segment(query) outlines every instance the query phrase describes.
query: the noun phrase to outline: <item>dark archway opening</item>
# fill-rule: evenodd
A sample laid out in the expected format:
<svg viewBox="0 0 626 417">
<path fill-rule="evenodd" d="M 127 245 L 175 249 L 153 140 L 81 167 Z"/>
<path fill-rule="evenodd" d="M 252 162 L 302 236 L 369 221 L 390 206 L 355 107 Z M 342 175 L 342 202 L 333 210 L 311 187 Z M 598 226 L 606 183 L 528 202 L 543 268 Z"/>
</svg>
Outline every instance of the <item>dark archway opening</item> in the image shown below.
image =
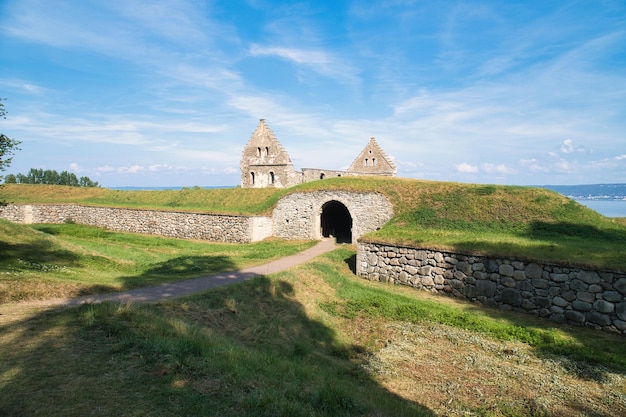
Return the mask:
<svg viewBox="0 0 626 417">
<path fill-rule="evenodd" d="M 345 205 L 337 201 L 329 201 L 322 206 L 321 223 L 322 236 L 326 237 L 335 236 L 337 243 L 352 243 L 352 218 L 349 211 Z"/>
</svg>

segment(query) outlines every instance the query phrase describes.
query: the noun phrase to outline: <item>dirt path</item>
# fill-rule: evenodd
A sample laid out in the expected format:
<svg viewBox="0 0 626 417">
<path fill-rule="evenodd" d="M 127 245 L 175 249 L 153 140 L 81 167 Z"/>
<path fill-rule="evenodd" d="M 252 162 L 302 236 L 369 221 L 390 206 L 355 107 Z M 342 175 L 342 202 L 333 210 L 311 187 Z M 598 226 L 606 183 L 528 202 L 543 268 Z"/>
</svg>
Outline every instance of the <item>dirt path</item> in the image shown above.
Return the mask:
<svg viewBox="0 0 626 417">
<path fill-rule="evenodd" d="M 324 239 L 314 246 L 297 254 L 289 256 L 264 264 L 235 271 L 219 273 L 214 275 L 159 285 L 152 287 L 139 288 L 123 292 L 87 296 L 70 299 L 55 299 L 14 303 L 0 305 L 0 323 L 26 316 L 35 311 L 54 306 L 67 306 L 108 301 L 139 303 L 159 301 L 188 295 L 217 287 L 247 280 L 257 276 L 270 274 L 282 271 L 304 263 L 335 248 L 335 239 Z"/>
</svg>

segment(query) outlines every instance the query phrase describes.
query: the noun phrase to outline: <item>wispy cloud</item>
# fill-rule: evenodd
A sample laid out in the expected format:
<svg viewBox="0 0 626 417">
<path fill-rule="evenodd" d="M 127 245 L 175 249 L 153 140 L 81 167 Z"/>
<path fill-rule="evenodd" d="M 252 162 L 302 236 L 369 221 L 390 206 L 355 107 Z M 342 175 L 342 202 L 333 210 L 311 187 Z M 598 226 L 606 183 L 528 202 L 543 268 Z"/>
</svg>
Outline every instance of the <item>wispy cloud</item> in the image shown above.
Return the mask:
<svg viewBox="0 0 626 417">
<path fill-rule="evenodd" d="M 319 74 L 341 83 L 353 85 L 360 83 L 357 70 L 337 56 L 326 51 L 317 49 L 301 49 L 276 46 L 262 46 L 258 44 L 253 44 L 250 48 L 249 53 L 253 56 L 274 56 L 294 63 L 302 67 L 307 68 Z"/>
</svg>

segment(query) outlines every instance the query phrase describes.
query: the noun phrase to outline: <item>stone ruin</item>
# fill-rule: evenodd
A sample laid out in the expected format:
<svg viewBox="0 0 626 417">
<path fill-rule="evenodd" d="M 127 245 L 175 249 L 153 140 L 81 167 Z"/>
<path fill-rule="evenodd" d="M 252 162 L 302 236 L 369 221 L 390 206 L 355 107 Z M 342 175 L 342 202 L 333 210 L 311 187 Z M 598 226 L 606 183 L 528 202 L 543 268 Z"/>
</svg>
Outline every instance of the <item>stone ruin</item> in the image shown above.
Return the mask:
<svg viewBox="0 0 626 417">
<path fill-rule="evenodd" d="M 268 187 L 281 188 L 287 188 L 298 184 L 322 179 L 330 177 L 347 176 L 396 176 L 397 172 L 396 166 L 380 147 L 373 137 L 346 171 L 311 168 L 304 168 L 300 171 L 296 171 L 288 154 L 266 123 L 264 119 L 260 119 L 259 125 L 244 148 L 240 165 L 241 171 L 241 188 L 264 188 Z"/>
</svg>

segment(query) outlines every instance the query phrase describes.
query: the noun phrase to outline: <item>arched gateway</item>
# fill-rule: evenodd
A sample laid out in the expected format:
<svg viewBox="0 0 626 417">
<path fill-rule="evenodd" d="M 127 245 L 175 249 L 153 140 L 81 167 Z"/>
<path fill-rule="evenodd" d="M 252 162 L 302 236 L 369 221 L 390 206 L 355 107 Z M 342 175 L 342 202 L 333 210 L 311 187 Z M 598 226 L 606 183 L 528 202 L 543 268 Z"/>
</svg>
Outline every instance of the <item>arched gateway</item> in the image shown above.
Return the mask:
<svg viewBox="0 0 626 417">
<path fill-rule="evenodd" d="M 328 237 L 335 236 L 337 243 L 352 243 L 352 230 L 353 222 L 352 217 L 347 207 L 339 201 L 333 200 L 323 204 L 320 219 L 321 231 L 322 237 Z"/>
<path fill-rule="evenodd" d="M 273 236 L 288 239 L 311 239 L 315 240 L 325 237 L 333 236 L 341 243 L 352 243 L 365 234 L 380 229 L 393 215 L 393 207 L 383 194 L 374 192 L 356 192 L 333 190 L 321 190 L 309 192 L 297 192 L 286 195 L 279 200 L 272 214 L 272 228 Z"/>
</svg>

